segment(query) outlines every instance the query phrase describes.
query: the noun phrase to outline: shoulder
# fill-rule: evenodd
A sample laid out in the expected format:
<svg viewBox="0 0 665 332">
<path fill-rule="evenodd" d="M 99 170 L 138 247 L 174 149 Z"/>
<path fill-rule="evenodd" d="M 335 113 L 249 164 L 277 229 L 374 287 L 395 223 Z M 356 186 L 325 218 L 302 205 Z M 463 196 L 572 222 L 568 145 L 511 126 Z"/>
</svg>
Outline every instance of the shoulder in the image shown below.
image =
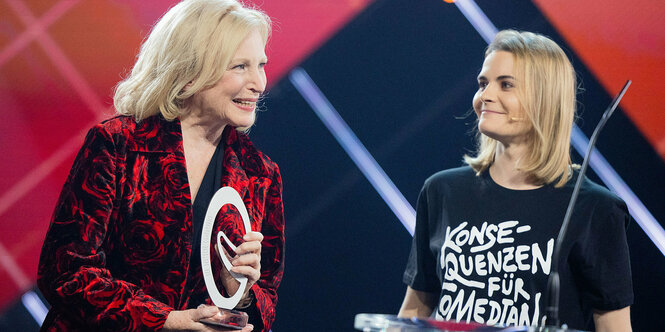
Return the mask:
<svg viewBox="0 0 665 332">
<path fill-rule="evenodd" d="M 585 177 L 585 178 L 580 189 L 580 196 L 585 198 L 588 201 L 595 205 L 597 209 L 605 210 L 615 208 L 621 208 L 625 209 L 626 205 L 624 201 L 614 193 L 602 186 Z"/>
<path fill-rule="evenodd" d="M 271 177 L 281 177 L 281 176 L 278 164 L 272 160 L 269 156 L 257 149 L 256 151 L 257 151 L 260 157 L 261 161 L 267 172 Z"/>
<path fill-rule="evenodd" d="M 118 136 L 127 131 L 127 127 L 132 125 L 129 124 L 128 117 L 124 116 L 115 116 L 102 121 L 93 126 L 89 129 L 85 139 L 85 145 L 96 145 L 101 144 L 111 146 L 115 145 L 119 142 Z"/>
<path fill-rule="evenodd" d="M 273 178 L 281 176 L 278 164 L 255 146 L 247 135 L 232 128 L 232 132 L 229 133 L 229 138 L 228 142 L 239 156 L 244 170 L 255 175 Z"/>
<path fill-rule="evenodd" d="M 115 142 L 120 141 L 119 136 L 127 136 L 135 131 L 137 124 L 132 117 L 119 115 L 104 120 L 93 126 L 90 130 L 88 135 L 92 135 L 106 137 L 106 138 Z"/>
<path fill-rule="evenodd" d="M 126 152 L 127 138 L 124 136 L 128 126 L 131 127 L 131 119 L 124 116 L 114 116 L 114 117 L 101 121 L 89 129 L 72 167 L 70 173 L 70 177 L 76 173 L 85 174 L 99 174 L 103 172 L 108 172 L 109 168 L 117 166 L 118 161 Z"/>
<path fill-rule="evenodd" d="M 626 203 L 614 193 L 602 186 L 586 178 L 585 178 L 580 189 L 578 200 L 576 205 L 576 209 L 586 210 L 591 212 L 590 222 L 590 227 L 595 227 L 607 231 L 614 225 L 618 229 L 625 229 L 630 223 L 632 219 L 628 210 Z"/>
<path fill-rule="evenodd" d="M 91 130 L 92 131 L 103 133 L 114 136 L 117 135 L 126 135 L 129 133 L 134 132 L 139 124 L 136 123 L 133 117 L 122 115 L 117 115 L 110 118 L 104 120 L 94 126 Z"/>
<path fill-rule="evenodd" d="M 101 122 L 92 129 L 92 131 L 99 132 L 109 136 L 118 147 L 124 150 L 142 152 L 157 152 L 170 153 L 178 151 L 182 149 L 182 134 L 179 120 L 168 121 L 160 115 L 151 116 L 137 123 L 134 117 L 122 115 L 117 115 Z"/>
<path fill-rule="evenodd" d="M 453 188 L 451 189 L 470 186 L 479 180 L 472 168 L 468 166 L 464 166 L 462 167 L 454 168 L 440 171 L 432 175 L 427 179 L 425 181 L 423 188 L 425 190 L 439 190 L 445 188 Z"/>
</svg>

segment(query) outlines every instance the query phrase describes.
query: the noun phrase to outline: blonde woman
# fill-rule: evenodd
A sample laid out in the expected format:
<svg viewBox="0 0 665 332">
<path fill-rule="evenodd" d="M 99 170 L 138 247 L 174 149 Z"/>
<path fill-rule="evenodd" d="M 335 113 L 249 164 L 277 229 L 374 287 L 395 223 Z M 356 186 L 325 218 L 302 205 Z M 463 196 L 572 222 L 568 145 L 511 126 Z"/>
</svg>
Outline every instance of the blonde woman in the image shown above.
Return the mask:
<svg viewBox="0 0 665 332">
<path fill-rule="evenodd" d="M 495 325 L 538 325 L 543 321 L 547 278 L 550 271 L 553 248 L 577 175 L 576 168 L 571 162 L 569 149 L 570 135 L 575 115 L 576 91 L 575 73 L 565 54 L 557 44 L 542 35 L 508 30 L 499 33 L 486 50 L 484 62 L 478 78 L 478 90 L 473 99 L 473 108 L 477 117 L 478 149 L 475 155 L 463 157 L 468 166 L 437 172 L 426 181 L 418 199 L 416 229 L 404 279 L 408 287 L 399 315 L 403 317 L 427 317 Z M 578 199 L 559 263 L 561 276 L 560 319 L 571 328 L 602 331 L 631 331 L 629 307 L 633 300 L 631 274 L 625 228 L 631 219 L 623 202 L 603 187 L 585 179 Z"/>
<path fill-rule="evenodd" d="M 253 146 L 244 131 L 255 123 L 257 102 L 266 88 L 265 67 L 267 60 L 264 50 L 270 31 L 270 19 L 260 11 L 246 7 L 234 0 L 185 0 L 169 10 L 155 26 L 143 45 L 131 75 L 117 86 L 114 100 L 118 115 L 97 125 L 90 130 L 63 189 L 44 243 L 39 266 L 38 285 L 52 306 L 42 328 L 46 331 L 222 331 L 199 321 L 219 314 L 217 307 L 212 305 L 202 276 L 199 250 L 201 229 L 208 204 L 216 189 L 228 185 L 240 193 L 249 213 L 252 231 L 244 234 L 241 217 L 234 208 L 227 206 L 217 215 L 214 234 L 222 229 L 238 247 L 232 255 L 233 271 L 248 277 L 248 287 L 236 309 L 248 312 L 250 324 L 244 330 L 268 331 L 275 317 L 276 293 L 283 271 L 284 225 L 280 173 L 277 165 Z M 233 295 L 240 287 L 226 270 L 215 266 L 221 292 Z"/>
</svg>

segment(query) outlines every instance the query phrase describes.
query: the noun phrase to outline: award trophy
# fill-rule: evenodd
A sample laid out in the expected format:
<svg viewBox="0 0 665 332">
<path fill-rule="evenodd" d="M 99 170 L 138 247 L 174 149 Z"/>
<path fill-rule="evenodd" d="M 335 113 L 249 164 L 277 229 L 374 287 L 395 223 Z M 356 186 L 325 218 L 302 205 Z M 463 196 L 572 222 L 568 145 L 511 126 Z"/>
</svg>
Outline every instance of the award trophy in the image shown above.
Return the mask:
<svg viewBox="0 0 665 332">
<path fill-rule="evenodd" d="M 231 276 L 240 283 L 238 290 L 230 297 L 224 297 L 218 289 L 214 279 L 211 265 L 210 250 L 210 242 L 212 235 L 213 226 L 218 213 L 224 205 L 231 204 L 237 208 L 242 218 L 245 233 L 251 230 L 248 214 L 246 208 L 242 199 L 236 190 L 228 186 L 220 189 L 215 193 L 211 200 L 206 213 L 202 229 L 201 246 L 201 264 L 202 272 L 207 290 L 213 303 L 218 307 L 221 313 L 221 318 L 212 318 L 201 320 L 203 323 L 235 329 L 241 329 L 248 323 L 248 315 L 240 311 L 232 310 L 239 302 L 246 289 L 248 279 L 244 276 L 230 271 L 232 267 L 231 263 L 224 252 L 220 239 L 223 238 L 226 244 L 235 252 L 236 247 L 222 231 L 218 232 L 216 236 L 217 246 L 217 253 L 223 264 L 223 268 L 227 269 Z"/>
</svg>

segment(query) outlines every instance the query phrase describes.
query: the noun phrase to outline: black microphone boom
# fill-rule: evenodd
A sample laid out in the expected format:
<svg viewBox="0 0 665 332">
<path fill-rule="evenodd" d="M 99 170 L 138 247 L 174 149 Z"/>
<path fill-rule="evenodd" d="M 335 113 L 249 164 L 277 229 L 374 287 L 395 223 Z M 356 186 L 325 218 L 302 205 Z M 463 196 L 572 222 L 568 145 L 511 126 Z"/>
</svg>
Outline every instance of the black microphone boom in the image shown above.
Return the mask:
<svg viewBox="0 0 665 332">
<path fill-rule="evenodd" d="M 561 246 L 569 225 L 572 213 L 589 161 L 599 133 L 605 125 L 610 117 L 613 113 L 631 83 L 628 79 L 624 86 L 603 114 L 590 139 L 583 163 L 580 169 L 568 207 L 555 245 L 552 260 L 551 273 L 549 274 L 547 286 L 548 301 L 548 305 L 545 310 L 546 317 L 546 325 L 557 327 L 560 325 L 559 316 L 559 301 L 560 285 L 558 268 Z"/>
</svg>

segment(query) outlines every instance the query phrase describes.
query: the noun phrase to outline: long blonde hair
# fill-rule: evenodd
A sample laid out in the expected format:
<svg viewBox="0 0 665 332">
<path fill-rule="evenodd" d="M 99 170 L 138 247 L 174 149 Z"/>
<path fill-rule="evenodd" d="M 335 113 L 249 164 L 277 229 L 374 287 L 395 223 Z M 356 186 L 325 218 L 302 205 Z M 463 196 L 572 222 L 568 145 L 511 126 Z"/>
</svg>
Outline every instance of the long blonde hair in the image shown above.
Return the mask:
<svg viewBox="0 0 665 332">
<path fill-rule="evenodd" d="M 114 98 L 114 106 L 119 114 L 133 116 L 137 122 L 154 115 L 161 113 L 164 118 L 170 121 L 178 117 L 185 100 L 201 90 L 214 84 L 220 80 L 233 55 L 240 44 L 251 31 L 258 31 L 266 42 L 270 34 L 271 24 L 269 17 L 257 9 L 245 7 L 236 0 L 184 0 L 173 7 L 157 22 L 142 46 L 130 75 L 116 86 Z"/>
<path fill-rule="evenodd" d="M 504 51 L 512 53 L 515 59 L 516 77 L 522 84 L 518 85 L 518 96 L 526 115 L 532 126 L 532 130 L 528 153 L 519 160 L 518 169 L 526 173 L 532 182 L 538 184 L 546 184 L 556 182 L 555 187 L 562 187 L 570 178 L 570 172 L 572 165 L 570 155 L 570 136 L 575 115 L 576 95 L 576 78 L 574 70 L 569 60 L 563 51 L 555 42 L 544 36 L 529 32 L 520 32 L 513 30 L 505 30 L 498 33 L 485 52 L 486 57 L 494 51 Z M 478 132 L 476 157 L 464 155 L 464 161 L 479 174 L 486 170 L 494 161 L 497 141 Z"/>
</svg>

